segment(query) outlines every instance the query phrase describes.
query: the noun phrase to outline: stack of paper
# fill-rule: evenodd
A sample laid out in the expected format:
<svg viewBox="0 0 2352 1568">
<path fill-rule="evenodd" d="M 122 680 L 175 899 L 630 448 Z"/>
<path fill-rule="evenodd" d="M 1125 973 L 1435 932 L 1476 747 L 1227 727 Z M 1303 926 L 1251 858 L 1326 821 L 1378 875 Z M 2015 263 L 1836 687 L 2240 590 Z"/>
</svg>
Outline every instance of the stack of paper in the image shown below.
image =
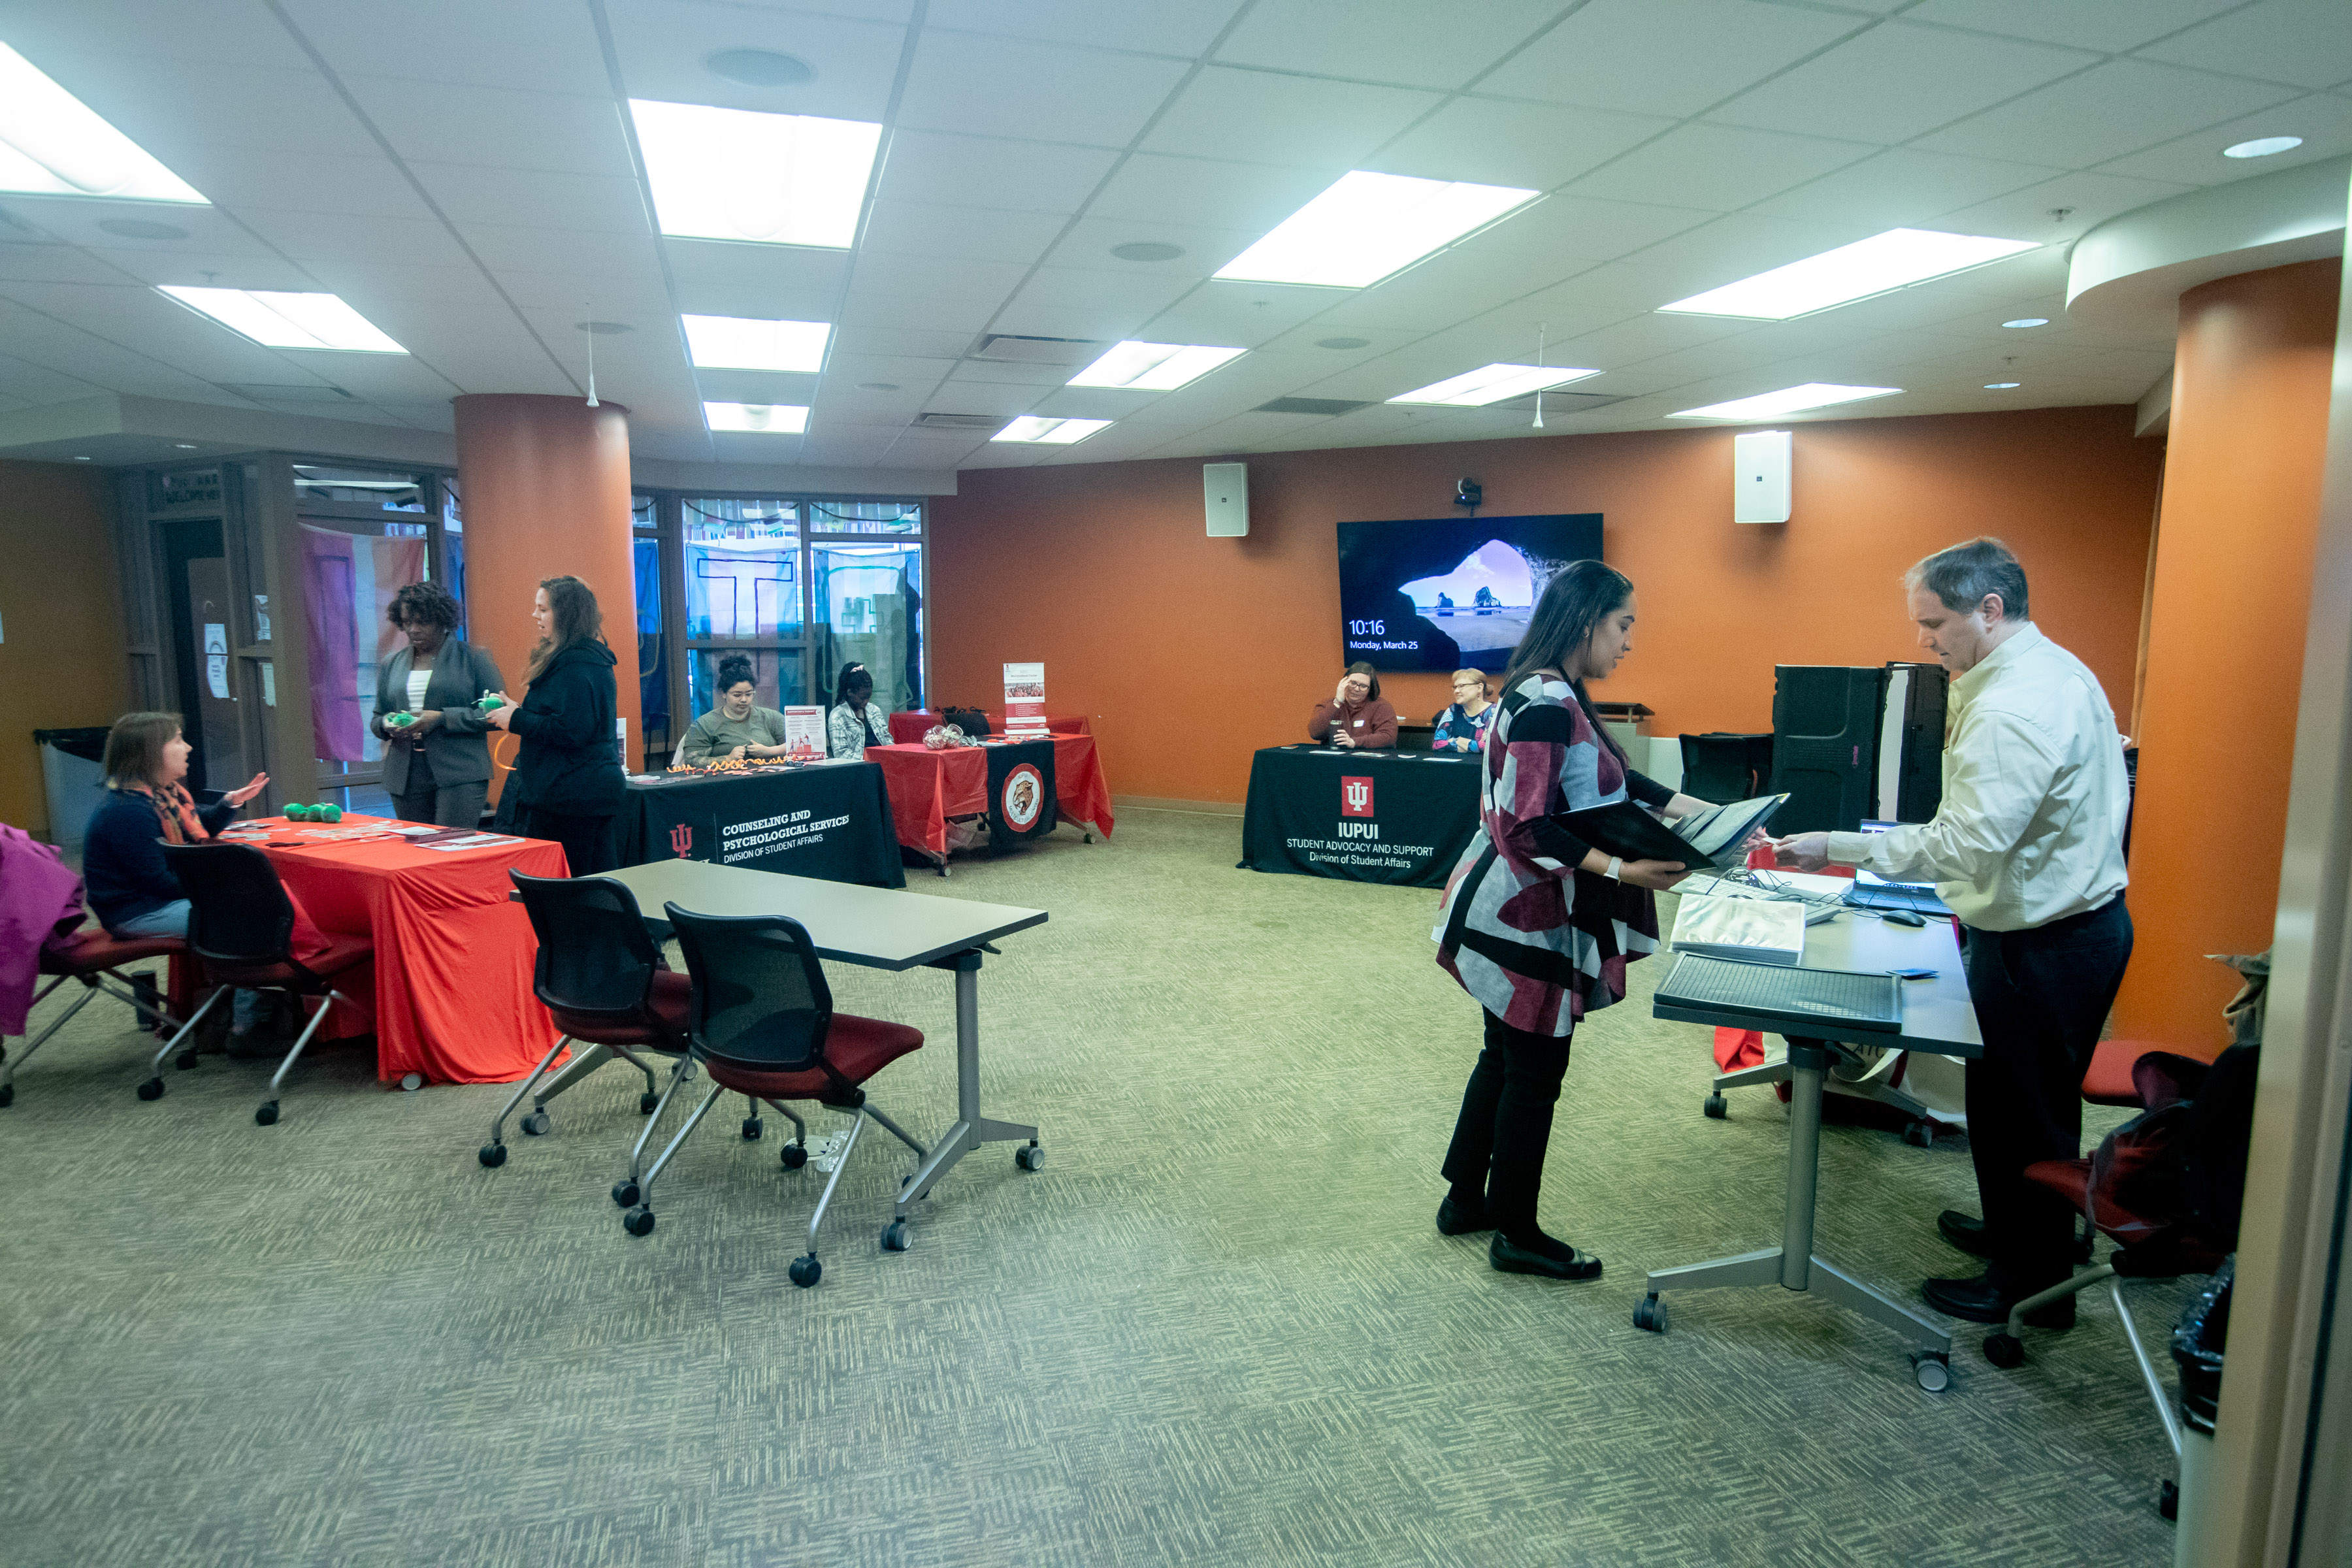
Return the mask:
<svg viewBox="0 0 2352 1568">
<path fill-rule="evenodd" d="M 1806 922 L 1804 906 L 1794 902 L 1694 894 L 1682 897 L 1670 943 L 1671 950 L 1723 959 L 1792 966 L 1801 963 Z"/>
</svg>

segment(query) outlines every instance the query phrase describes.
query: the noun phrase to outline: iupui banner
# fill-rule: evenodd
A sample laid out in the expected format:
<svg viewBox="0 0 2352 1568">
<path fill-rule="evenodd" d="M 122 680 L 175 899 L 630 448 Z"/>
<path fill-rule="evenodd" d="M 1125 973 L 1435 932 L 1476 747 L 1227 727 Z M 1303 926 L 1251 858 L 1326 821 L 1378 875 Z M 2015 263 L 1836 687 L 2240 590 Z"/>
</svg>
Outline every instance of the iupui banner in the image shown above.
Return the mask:
<svg viewBox="0 0 2352 1568">
<path fill-rule="evenodd" d="M 826 757 L 828 742 L 824 710 L 817 706 L 788 706 L 782 710 L 785 727 L 784 741 L 787 759 L 798 762 L 820 761 Z"/>
<path fill-rule="evenodd" d="M 1057 823 L 1055 748 L 1049 736 L 1035 740 L 991 742 L 985 748 L 988 764 L 988 821 L 992 839 L 996 848 L 1010 848 L 1022 840 L 1049 834 Z"/>
<path fill-rule="evenodd" d="M 1045 717 L 1044 665 L 1040 663 L 1007 663 L 1003 666 L 1005 710 L 1004 734 L 1014 740 L 1042 739 L 1049 733 Z"/>
</svg>

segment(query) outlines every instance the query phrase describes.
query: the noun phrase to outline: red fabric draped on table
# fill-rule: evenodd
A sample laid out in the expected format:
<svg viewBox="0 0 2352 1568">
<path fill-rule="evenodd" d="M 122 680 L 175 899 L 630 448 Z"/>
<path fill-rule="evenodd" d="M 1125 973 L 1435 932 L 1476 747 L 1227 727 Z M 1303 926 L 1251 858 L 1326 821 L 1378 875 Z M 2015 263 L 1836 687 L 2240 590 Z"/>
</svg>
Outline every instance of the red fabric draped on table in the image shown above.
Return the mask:
<svg viewBox="0 0 2352 1568">
<path fill-rule="evenodd" d="M 866 758 L 884 768 L 898 842 L 940 858 L 947 854 L 946 823 L 949 819 L 984 815 L 988 808 L 986 760 L 983 748 L 976 746 L 931 751 L 916 742 L 866 748 Z M 1116 826 L 1111 803 L 1091 734 L 1054 732 L 1056 805 L 1060 818 L 1075 825 L 1088 825 L 1107 839 Z M 905 715 L 891 715 L 894 723 Z"/>
<path fill-rule="evenodd" d="M 894 743 L 919 743 L 929 729 L 944 721 L 941 714 L 929 710 L 907 710 L 887 715 L 889 729 Z M 1088 720 L 1083 715 L 1049 715 L 1046 720 L 1049 731 L 1057 734 L 1091 734 Z M 1003 734 L 1003 718 L 1000 710 L 982 710 L 988 715 L 992 734 Z"/>
</svg>

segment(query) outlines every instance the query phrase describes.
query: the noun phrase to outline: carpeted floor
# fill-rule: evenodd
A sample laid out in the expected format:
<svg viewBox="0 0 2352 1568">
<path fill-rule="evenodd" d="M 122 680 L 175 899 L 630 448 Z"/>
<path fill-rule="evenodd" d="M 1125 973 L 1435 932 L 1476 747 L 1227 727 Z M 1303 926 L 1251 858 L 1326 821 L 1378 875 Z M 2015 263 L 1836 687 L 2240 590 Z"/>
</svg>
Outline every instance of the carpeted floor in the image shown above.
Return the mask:
<svg viewBox="0 0 2352 1568">
<path fill-rule="evenodd" d="M 779 1118 L 757 1144 L 736 1135 L 740 1101 L 713 1113 L 656 1191 L 657 1231 L 630 1238 L 606 1193 L 640 1124 L 634 1076 L 614 1068 L 557 1103 L 554 1130 L 490 1172 L 474 1157 L 503 1089 L 385 1089 L 350 1051 L 299 1072 L 276 1128 L 251 1122 L 265 1067 L 209 1058 L 149 1105 L 127 1009 L 98 1004 L 26 1067 L 0 1129 L 9 1177 L 0 1270 L 0 1563 L 31 1564 L 2150 1564 L 2171 1552 L 2151 1500 L 2170 1456 L 2103 1296 L 2065 1336 L 2033 1335 L 2024 1368 L 1994 1372 L 1963 1325 L 1949 1394 L 1923 1394 L 1895 1342 L 1820 1301 L 1770 1290 L 1684 1295 L 1663 1338 L 1631 1327 L 1643 1269 L 1769 1245 L 1778 1235 L 1786 1119 L 1768 1090 L 1738 1091 L 1727 1122 L 1698 1114 L 1711 1067 L 1704 1031 L 1646 1017 L 1657 963 L 1636 964 L 1637 995 L 1579 1035 L 1546 1179 L 1547 1222 L 1608 1263 L 1601 1281 L 1573 1287 L 1492 1273 L 1480 1239 L 1436 1236 L 1437 1165 L 1477 1035 L 1477 1011 L 1431 963 L 1432 893 L 1237 872 L 1238 818 L 1134 810 L 1108 844 L 1060 835 L 1033 853 L 910 880 L 914 892 L 1046 907 L 1053 918 L 989 961 L 980 987 L 989 1111 L 1042 1124 L 1046 1165 L 1024 1174 L 1002 1145 L 969 1159 L 931 1198 L 903 1256 L 875 1245 L 906 1152 L 874 1130 L 844 1177 L 812 1291 L 786 1282 L 822 1175 L 778 1168 Z M 1838 1126 L 1826 1133 L 1819 1247 L 1897 1294 L 1969 1262 L 1936 1239 L 1937 1210 L 1975 1206 L 1965 1145 Z M 839 1006 L 918 1024 L 931 1046 L 876 1079 L 876 1100 L 924 1136 L 951 1118 L 954 1061 L 950 980 L 833 967 Z M 2142 1327 L 2168 1327 L 2181 1294 L 2154 1287 Z"/>
</svg>

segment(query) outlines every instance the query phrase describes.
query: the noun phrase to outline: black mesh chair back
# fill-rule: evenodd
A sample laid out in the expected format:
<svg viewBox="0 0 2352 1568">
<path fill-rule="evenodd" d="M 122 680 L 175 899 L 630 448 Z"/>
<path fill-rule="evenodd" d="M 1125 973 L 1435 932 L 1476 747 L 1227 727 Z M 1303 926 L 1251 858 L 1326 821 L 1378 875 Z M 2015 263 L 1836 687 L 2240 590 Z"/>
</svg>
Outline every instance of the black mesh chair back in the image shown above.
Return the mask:
<svg viewBox="0 0 2352 1568">
<path fill-rule="evenodd" d="M 693 913 L 670 903 L 665 907 L 686 960 L 693 987 L 689 1033 L 698 1056 L 725 1064 L 772 1073 L 830 1068 L 824 1056 L 834 1005 L 812 938 L 802 924 L 787 916 L 719 917 Z"/>
<path fill-rule="evenodd" d="M 1710 732 L 1679 736 L 1684 774 L 1679 792 L 1716 804 L 1727 804 L 1759 795 L 1771 775 L 1771 734 Z"/>
<path fill-rule="evenodd" d="M 628 1024 L 642 1018 L 661 960 L 631 891 L 625 884 L 599 878 L 538 878 L 509 870 L 538 941 L 533 993 L 553 1013 L 576 1016 L 584 1023 Z"/>
<path fill-rule="evenodd" d="M 192 904 L 187 942 L 190 949 L 216 969 L 248 969 L 290 963 L 295 913 L 274 866 L 261 850 L 247 845 L 217 843 L 182 845 L 162 844 L 166 863 Z"/>
</svg>

